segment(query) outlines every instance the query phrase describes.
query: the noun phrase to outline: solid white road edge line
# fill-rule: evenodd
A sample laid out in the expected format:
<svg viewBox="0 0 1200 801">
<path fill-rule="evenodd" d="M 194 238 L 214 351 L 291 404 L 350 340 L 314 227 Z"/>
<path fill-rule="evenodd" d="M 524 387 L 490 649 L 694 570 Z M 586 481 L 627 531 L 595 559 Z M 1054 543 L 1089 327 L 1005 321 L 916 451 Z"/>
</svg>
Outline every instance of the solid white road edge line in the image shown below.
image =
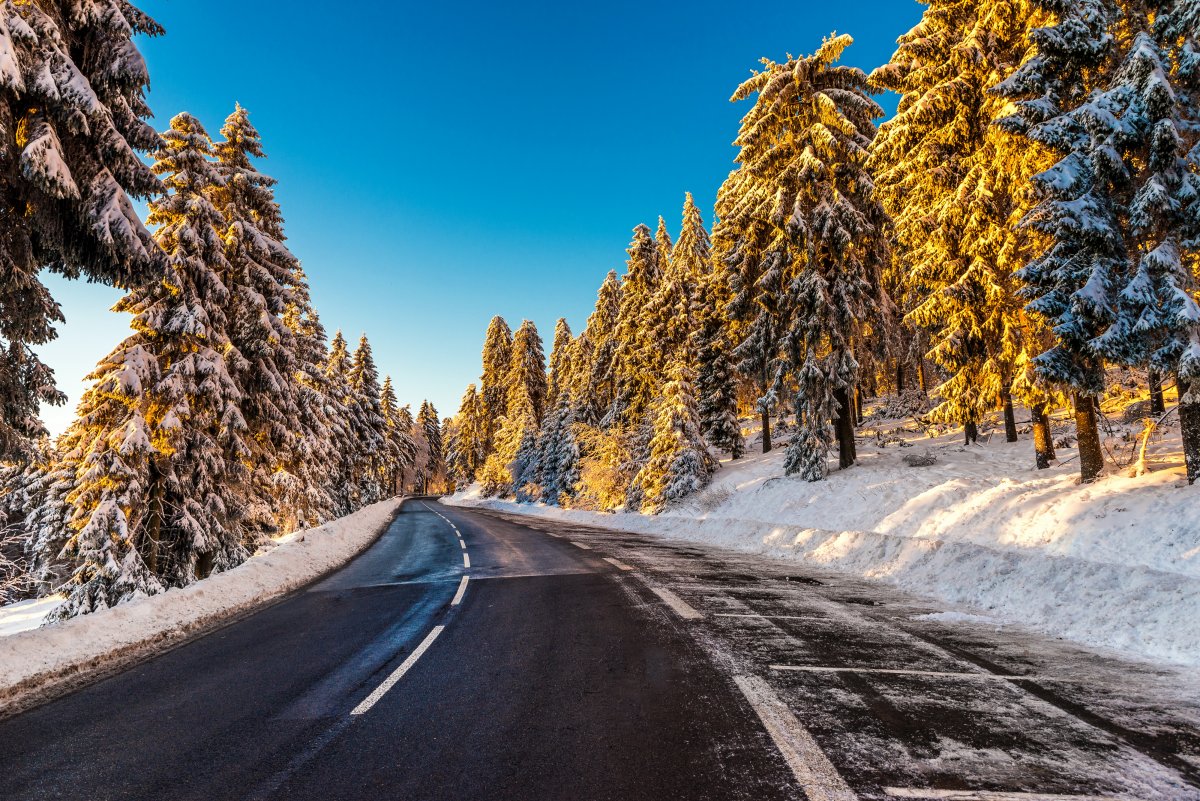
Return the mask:
<svg viewBox="0 0 1200 801">
<path fill-rule="evenodd" d="M 886 795 L 896 798 L 919 799 L 945 801 L 1135 801 L 1127 797 L 1048 794 L 1032 792 L 979 791 L 971 790 L 950 790 L 884 787 L 883 790 Z"/>
<path fill-rule="evenodd" d="M 703 615 L 685 602 L 671 591 L 664 588 L 651 587 L 652 591 L 678 614 L 682 618 L 686 620 L 702 619 Z"/>
<path fill-rule="evenodd" d="M 765 681 L 756 676 L 733 676 L 735 682 L 760 719 L 810 801 L 858 801 L 858 797 L 841 776 L 809 733 Z"/>
<path fill-rule="evenodd" d="M 1075 681 L 1072 679 L 1050 676 L 1025 675 L 1025 676 L 984 673 L 972 673 L 937 671 L 910 669 L 891 669 L 859 667 L 808 666 L 773 665 L 769 668 L 778 671 L 788 671 L 822 673 L 837 673 L 841 672 L 870 674 L 903 675 L 974 680 L 1001 681 Z"/>
<path fill-rule="evenodd" d="M 463 557 L 464 568 L 470 568 L 470 561 L 468 553 L 464 552 Z"/>
<path fill-rule="evenodd" d="M 572 541 L 571 544 L 581 549 L 587 550 L 591 550 L 591 546 L 576 541 Z"/>
<path fill-rule="evenodd" d="M 770 620 L 780 619 L 795 620 L 802 620 L 832 622 L 828 617 L 793 615 L 782 615 L 751 613 L 716 613 L 713 617 L 742 618 L 756 618 Z"/>
<path fill-rule="evenodd" d="M 450 606 L 455 606 L 460 604 L 463 598 L 470 576 L 464 575 L 461 580 L 456 593 L 453 598 Z"/>
<path fill-rule="evenodd" d="M 623 571 L 631 571 L 635 568 L 623 563 L 616 559 L 611 557 L 605 557 L 604 560 Z"/>
<path fill-rule="evenodd" d="M 390 690 L 419 659 L 444 629 L 445 625 L 438 625 L 429 633 L 421 643 L 404 661 L 401 665 L 397 668 L 369 695 L 352 710 L 350 714 L 355 716 L 364 714 Z"/>
</svg>

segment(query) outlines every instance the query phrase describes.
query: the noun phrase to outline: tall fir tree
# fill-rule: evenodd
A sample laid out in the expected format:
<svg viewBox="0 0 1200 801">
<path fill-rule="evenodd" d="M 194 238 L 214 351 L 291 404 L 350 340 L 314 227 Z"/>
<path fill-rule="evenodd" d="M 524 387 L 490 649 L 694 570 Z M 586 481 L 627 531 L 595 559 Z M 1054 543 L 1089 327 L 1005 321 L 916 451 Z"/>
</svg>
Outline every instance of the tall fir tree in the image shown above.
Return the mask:
<svg viewBox="0 0 1200 801">
<path fill-rule="evenodd" d="M 655 514 L 672 502 L 679 500 L 701 489 L 708 484 L 717 467 L 717 462 L 709 452 L 700 430 L 700 422 L 694 399 L 695 392 L 691 384 L 691 369 L 684 358 L 676 358 L 670 369 L 670 380 L 664 385 L 662 395 L 655 401 L 653 435 L 648 444 L 648 457 L 632 481 L 632 496 L 637 499 L 637 508 Z"/>
<path fill-rule="evenodd" d="M 1018 273 L 1029 310 L 1053 329 L 1055 344 L 1035 358 L 1035 368 L 1044 380 L 1069 387 L 1073 391 L 1082 481 L 1093 481 L 1103 469 L 1104 460 L 1096 419 L 1095 398 L 1105 389 L 1105 365 L 1091 344 L 1112 322 L 1117 282 L 1128 258 L 1118 219 L 1119 210 L 1110 190 L 1112 182 L 1125 170 L 1120 158 L 1113 159 L 1103 135 L 1094 138 L 1088 125 L 1106 125 L 1116 120 L 1088 104 L 1111 69 L 1117 45 L 1111 31 L 1119 9 L 1110 0 L 1082 0 L 1076 3 L 1036 0 L 1036 7 L 1053 15 L 1053 22 L 1030 32 L 1035 53 L 996 89 L 1000 95 L 1016 102 L 1016 112 L 997 123 L 1007 130 L 1024 136 L 1051 152 L 1054 165 L 1033 177 L 1038 202 L 1020 224 L 1045 237 L 1046 244 Z"/>
<path fill-rule="evenodd" d="M 129 197 L 146 198 L 159 193 L 162 187 L 138 154 L 159 148 L 159 137 L 145 121 L 151 114 L 144 99 L 150 76 L 132 37 L 161 34 L 160 26 L 128 2 L 68 3 L 37 1 L 0 4 L 0 128 L 5 144 L 0 150 L 0 204 L 6 232 L 0 240 L 0 437 L 0 458 L 27 456 L 34 441 L 46 433 L 39 417 L 39 403 L 63 404 L 65 397 L 55 387 L 53 374 L 32 349 L 52 340 L 62 312 L 38 274 L 44 267 L 69 278 L 83 277 L 130 290 L 162 278 L 163 258 L 137 214 Z"/>
<path fill-rule="evenodd" d="M 556 323 L 549 363 L 548 386 L 546 404 L 548 408 L 554 408 L 557 404 L 560 394 L 569 389 L 573 369 L 574 339 L 569 325 L 565 318 L 559 318 Z"/>
<path fill-rule="evenodd" d="M 643 224 L 634 228 L 634 237 L 628 249 L 627 271 L 622 281 L 616 329 L 612 371 L 615 387 L 614 401 L 605 418 L 605 425 L 635 426 L 640 424 L 649 408 L 661 378 L 653 370 L 653 362 L 657 360 L 655 344 L 650 341 L 646 313 L 659 286 L 662 276 L 657 247 L 648 227 Z"/>
<path fill-rule="evenodd" d="M 335 516 L 344 516 L 354 510 L 356 501 L 355 473 L 364 458 L 359 433 L 360 424 L 358 418 L 355 395 L 350 383 L 352 364 L 348 344 L 342 332 L 338 329 L 329 345 L 323 369 L 323 380 L 326 397 L 326 407 L 334 426 L 336 437 L 333 492 Z"/>
<path fill-rule="evenodd" d="M 429 490 L 439 483 L 444 473 L 444 449 L 441 428 L 441 422 L 436 409 L 431 403 L 426 400 L 419 407 L 416 423 L 423 433 L 425 441 L 428 445 L 424 470 L 426 489 Z"/>
<path fill-rule="evenodd" d="M 486 332 L 482 355 L 483 369 L 480 386 L 480 391 L 485 423 L 483 434 L 486 452 L 493 450 L 493 441 L 500 419 L 507 414 L 507 400 L 509 389 L 513 335 L 507 322 L 501 316 L 494 316 L 490 322 Z"/>
<path fill-rule="evenodd" d="M 543 343 L 534 323 L 525 319 L 513 338 L 508 381 L 509 385 L 509 399 L 521 394 L 528 401 L 535 422 L 539 425 L 545 413 L 548 389 Z"/>
<path fill-rule="evenodd" d="M 380 391 L 380 411 L 384 421 L 385 441 L 385 456 L 380 467 L 384 494 L 389 497 L 403 492 L 403 477 L 406 467 L 410 465 L 415 457 L 415 446 L 411 437 L 409 421 L 403 419 L 390 375 L 386 376 Z"/>
<path fill-rule="evenodd" d="M 932 0 L 918 25 L 902 37 L 890 63 L 871 74 L 872 85 L 902 95 L 897 115 L 883 125 L 873 143 L 871 163 L 879 196 L 893 222 L 895 270 L 900 272 L 907 291 L 907 322 L 926 331 L 932 349 L 925 355 L 945 372 L 933 418 L 963 424 L 970 441 L 977 439 L 977 424 L 1000 404 L 1012 415 L 1011 393 L 1020 361 L 1037 340 L 1012 273 L 1029 259 L 1035 244 L 1032 232 L 1015 225 L 1034 204 L 1029 179 L 1048 164 L 1042 151 L 993 125 L 1006 113 L 1006 101 L 992 91 L 1017 68 L 1029 47 L 1029 31 L 1045 17 L 1026 0 Z"/>
<path fill-rule="evenodd" d="M 622 286 L 615 271 L 610 271 L 599 288 L 594 309 L 588 319 L 584 333 L 587 352 L 581 354 L 577 368 L 578 382 L 576 396 L 582 420 L 590 424 L 599 424 L 614 404 L 616 399 L 616 359 L 618 347 L 617 329 L 621 305 Z"/>
<path fill-rule="evenodd" d="M 470 384 L 463 394 L 458 411 L 454 418 L 453 438 L 446 443 L 446 456 L 447 468 L 458 485 L 466 485 L 474 481 L 484 459 L 482 404 L 475 384 Z"/>
<path fill-rule="evenodd" d="M 65 551 L 78 561 L 61 617 L 91 611 L 164 586 L 179 586 L 243 562 L 254 539 L 243 530 L 242 510 L 246 508 L 246 425 L 239 408 L 243 397 L 225 358 L 232 353 L 225 314 L 230 295 L 224 281 L 230 270 L 221 236 L 225 220 L 208 199 L 221 180 L 211 162 L 212 144 L 199 121 L 183 113 L 173 120 L 153 165 L 170 193 L 151 204 L 150 222 L 158 227 L 154 237 L 169 259 L 165 281 L 135 290 L 120 301 L 114 309 L 131 313 L 134 333 L 105 359 L 91 376 L 95 383 L 81 401 L 78 419 L 68 434 L 77 484 L 69 499 L 76 510 Z"/>
<path fill-rule="evenodd" d="M 735 210 L 745 207 L 766 218 L 733 216 L 731 225 L 745 224 L 746 232 L 730 237 L 743 249 L 765 241 L 763 250 L 741 256 L 766 263 L 757 290 L 783 292 L 784 301 L 770 301 L 781 315 L 769 314 L 756 362 L 770 354 L 776 370 L 774 394 L 782 394 L 787 373 L 796 381 L 797 434 L 789 445 L 785 469 L 814 482 L 826 477 L 826 455 L 836 441 L 843 469 L 855 462 L 855 452 L 850 395 L 857 383 L 859 366 L 853 354 L 872 320 L 878 324 L 883 266 L 886 262 L 885 215 L 874 196 L 866 165 L 875 119 L 882 115 L 861 70 L 836 65 L 843 51 L 853 41 L 848 35 L 828 38 L 814 55 L 780 64 L 764 60 L 764 69 L 742 84 L 732 97 L 736 102 L 757 93 L 755 105 L 743 120 L 738 140 L 740 169 L 751 177 L 730 187 L 745 194 L 744 204 L 725 196 Z M 772 353 L 770 342 L 782 336 L 780 352 Z M 760 318 L 768 308 L 760 301 Z"/>
<path fill-rule="evenodd" d="M 214 146 L 220 180 L 210 198 L 226 219 L 224 238 L 230 272 L 226 282 L 230 293 L 229 330 L 234 376 L 244 394 L 241 407 L 247 426 L 247 443 L 250 448 L 247 523 L 265 534 L 289 526 L 290 511 L 279 506 L 279 482 L 295 480 L 287 471 L 295 462 L 293 454 L 297 439 L 311 434 L 302 430 L 294 380 L 297 357 L 296 337 L 283 318 L 297 288 L 292 285 L 302 276 L 297 258 L 284 246 L 283 217 L 274 196 L 275 180 L 257 171 L 251 160 L 265 157 L 258 131 L 250 122 L 248 112 L 238 105 L 221 128 L 222 141 Z"/>
<path fill-rule="evenodd" d="M 565 394 L 560 397 L 556 406 L 546 417 L 538 443 L 538 480 L 541 501 L 552 506 L 567 506 L 574 495 L 580 474 L 580 452 L 574 431 L 574 409 L 570 396 Z"/>
<path fill-rule="evenodd" d="M 381 406 L 381 389 L 372 350 L 367 336 L 363 333 L 353 355 L 349 378 L 352 402 L 352 426 L 357 442 L 352 478 L 355 495 L 355 508 L 377 502 L 386 496 L 381 479 L 386 467 L 386 425 Z"/>
</svg>

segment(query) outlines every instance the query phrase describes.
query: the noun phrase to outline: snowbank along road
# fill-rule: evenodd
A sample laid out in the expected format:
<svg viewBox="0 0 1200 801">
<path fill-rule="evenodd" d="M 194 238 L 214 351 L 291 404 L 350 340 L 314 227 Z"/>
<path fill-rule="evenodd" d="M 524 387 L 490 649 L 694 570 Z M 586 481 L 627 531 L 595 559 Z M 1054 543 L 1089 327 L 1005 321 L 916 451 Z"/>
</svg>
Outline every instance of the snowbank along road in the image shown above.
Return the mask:
<svg viewBox="0 0 1200 801">
<path fill-rule="evenodd" d="M 339 572 L 270 608 L 107 680 L 0 724 L 0 798 L 9 799 L 684 799 L 948 799 L 962 801 L 1200 800 L 1200 698 L 1189 678 L 1014 632 L 979 628 L 893 590 L 762 558 L 551 521 L 448 508 L 428 499 L 408 502 L 377 544 Z"/>
</svg>

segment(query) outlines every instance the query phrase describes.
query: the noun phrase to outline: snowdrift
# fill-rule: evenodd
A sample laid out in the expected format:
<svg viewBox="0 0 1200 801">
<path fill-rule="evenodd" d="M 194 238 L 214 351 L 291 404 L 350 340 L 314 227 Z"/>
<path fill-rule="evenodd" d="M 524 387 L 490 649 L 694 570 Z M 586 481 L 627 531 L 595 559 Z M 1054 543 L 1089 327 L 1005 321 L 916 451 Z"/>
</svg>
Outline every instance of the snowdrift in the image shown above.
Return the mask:
<svg viewBox="0 0 1200 801">
<path fill-rule="evenodd" d="M 614 529 L 694 541 L 813 564 L 895 584 L 1002 623 L 1018 623 L 1040 632 L 1160 662 L 1200 666 L 1200 486 L 1186 487 L 1169 438 L 1156 446 L 1159 456 L 1147 475 L 1110 474 L 1092 485 L 1079 486 L 1073 449 L 1059 447 L 1060 466 L 1038 472 L 1029 440 L 1008 444 L 1001 434 L 986 444 L 964 447 L 957 433 L 931 438 L 914 434 L 901 443 L 884 439 L 859 443 L 860 464 L 814 484 L 783 476 L 783 449 L 726 463 L 707 489 L 656 517 L 628 513 L 602 514 L 482 499 L 475 488 L 446 501 L 564 519 Z M 936 458 L 932 467 L 909 467 L 902 457 L 927 452 Z"/>
<path fill-rule="evenodd" d="M 7 716 L 59 695 L 210 631 L 259 608 L 343 565 L 372 544 L 398 512 L 402 499 L 391 499 L 365 508 L 346 517 L 280 539 L 277 545 L 231 570 L 210 577 L 188 587 L 125 603 L 107 610 L 0 638 L 0 716 Z"/>
</svg>

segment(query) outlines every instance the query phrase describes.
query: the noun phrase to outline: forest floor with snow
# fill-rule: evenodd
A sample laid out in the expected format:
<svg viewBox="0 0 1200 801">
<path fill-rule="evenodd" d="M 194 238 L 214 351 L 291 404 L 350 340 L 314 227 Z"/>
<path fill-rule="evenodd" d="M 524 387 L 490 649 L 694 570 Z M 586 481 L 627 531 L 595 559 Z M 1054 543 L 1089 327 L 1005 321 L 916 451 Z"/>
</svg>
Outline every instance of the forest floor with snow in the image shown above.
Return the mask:
<svg viewBox="0 0 1200 801">
<path fill-rule="evenodd" d="M 445 500 L 451 504 L 482 506 L 698 542 L 789 559 L 887 581 L 955 606 L 964 614 L 1006 625 L 1017 624 L 1051 635 L 1162 663 L 1200 666 L 1200 487 L 1186 485 L 1178 426 L 1169 402 L 1167 417 L 1149 439 L 1140 471 L 1135 464 L 1144 423 L 1135 389 L 1106 399 L 1104 433 L 1111 464 L 1099 482 L 1080 486 L 1072 422 L 1062 413 L 1053 420 L 1059 459 L 1049 470 L 1036 470 L 1028 411 L 1017 409 L 1021 441 L 1008 443 L 998 418 L 983 427 L 979 445 L 964 446 L 961 430 L 923 425 L 914 417 L 889 417 L 896 403 L 869 405 L 858 433 L 858 464 L 816 484 L 783 475 L 783 447 L 764 455 L 753 431 L 749 456 L 725 462 L 708 488 L 654 517 L 631 513 L 598 513 L 483 499 L 476 487 Z M 928 454 L 936 459 L 931 466 L 909 467 L 903 457 Z"/>
<path fill-rule="evenodd" d="M 319 527 L 293 533 L 277 539 L 237 567 L 182 588 L 139 599 L 51 625 L 39 625 L 62 599 L 58 595 L 0 607 L 0 636 L 0 656 L 0 708 L 7 715 L 97 677 L 128 666 L 216 628 L 237 617 L 252 612 L 338 568 L 368 547 L 394 518 L 403 499 L 389 499 Z"/>
</svg>

